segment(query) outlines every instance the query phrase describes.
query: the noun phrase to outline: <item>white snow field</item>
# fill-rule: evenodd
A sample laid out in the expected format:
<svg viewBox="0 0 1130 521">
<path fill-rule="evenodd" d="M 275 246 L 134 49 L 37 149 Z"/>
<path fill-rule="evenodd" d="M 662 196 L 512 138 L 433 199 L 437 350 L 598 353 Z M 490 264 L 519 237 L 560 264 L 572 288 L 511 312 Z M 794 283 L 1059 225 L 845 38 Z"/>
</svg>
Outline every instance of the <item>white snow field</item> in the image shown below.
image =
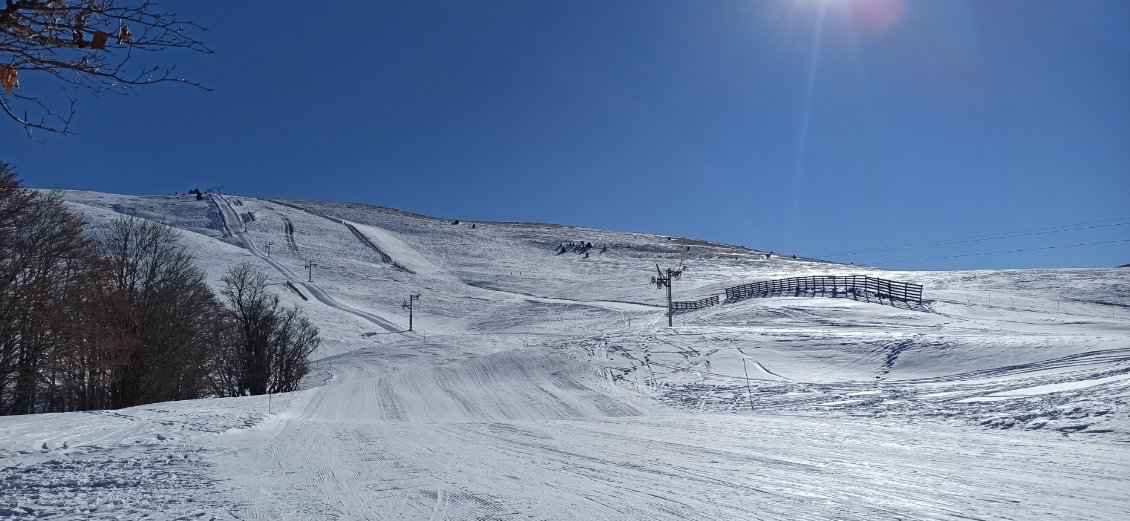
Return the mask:
<svg viewBox="0 0 1130 521">
<path fill-rule="evenodd" d="M 893 272 L 774 256 L 743 248 L 678 238 L 521 223 L 460 222 L 356 204 L 265 200 L 225 195 L 199 202 L 188 196 L 141 197 L 66 191 L 67 200 L 97 229 L 119 214 L 132 214 L 182 229 L 183 240 L 214 284 L 235 263 L 249 261 L 270 275 L 283 301 L 300 306 L 320 328 L 325 341 L 302 391 L 282 395 L 163 403 L 129 409 L 0 418 L 0 519 L 408 519 L 446 520 L 639 519 L 1127 519 L 1130 498 L 1130 270 L 1104 269 L 949 272 Z M 673 329 L 666 326 L 664 294 L 648 282 L 657 265 L 688 267 L 674 287 L 677 301 L 722 294 L 729 285 L 802 275 L 865 274 L 925 285 L 923 305 L 809 296 L 754 298 L 676 316 Z M 400 302 L 421 291 L 411 334 Z M 570 243 L 593 243 L 592 249 L 556 252 Z M 309 283 L 305 262 L 315 263 Z"/>
</svg>

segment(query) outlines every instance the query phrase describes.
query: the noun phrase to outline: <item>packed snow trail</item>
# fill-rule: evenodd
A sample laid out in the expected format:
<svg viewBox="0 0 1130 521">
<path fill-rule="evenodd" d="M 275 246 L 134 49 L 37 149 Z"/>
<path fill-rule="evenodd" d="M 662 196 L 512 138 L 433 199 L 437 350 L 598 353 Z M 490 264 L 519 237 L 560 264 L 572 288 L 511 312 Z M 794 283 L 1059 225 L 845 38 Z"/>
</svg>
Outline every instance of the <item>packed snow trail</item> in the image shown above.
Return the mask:
<svg viewBox="0 0 1130 521">
<path fill-rule="evenodd" d="M 608 300 L 593 300 L 546 297 L 524 292 L 495 288 L 479 284 L 468 283 L 455 273 L 428 258 L 428 257 L 387 230 L 377 226 L 354 222 L 329 214 L 309 209 L 297 204 L 277 200 L 267 199 L 268 203 L 295 210 L 336 224 L 343 225 L 359 240 L 381 257 L 382 261 L 414 275 L 419 275 L 430 280 L 462 285 L 474 288 L 477 292 L 505 298 L 516 298 L 533 302 L 588 306 L 599 309 L 623 312 L 652 312 L 665 308 L 665 306 L 626 301 Z"/>
<path fill-rule="evenodd" d="M 210 194 L 210 198 L 217 209 L 222 214 L 225 228 L 234 237 L 249 251 L 275 268 L 290 282 L 306 289 L 309 294 L 322 303 L 333 308 L 358 316 L 390 332 L 405 332 L 404 328 L 400 327 L 385 319 L 374 314 L 356 309 L 336 301 L 315 283 L 303 280 L 288 268 L 270 257 L 262 253 L 246 235 L 244 224 L 238 213 L 231 205 L 227 198 L 220 195 Z"/>
<path fill-rule="evenodd" d="M 458 347 L 404 341 L 323 360 L 319 371 L 334 375 L 324 387 L 275 396 L 271 415 L 266 396 L 163 403 L 123 410 L 0 418 L 0 513 L 1 517 L 269 519 L 584 519 L 588 520 L 777 519 L 1116 519 L 1125 512 L 1124 485 L 1130 477 L 1126 448 L 1116 441 L 989 431 L 924 419 L 911 422 L 811 414 L 691 414 L 675 412 L 601 382 L 559 352 L 505 352 L 459 363 Z"/>
<path fill-rule="evenodd" d="M 575 362 L 545 352 L 511 352 L 430 368 L 413 361 L 452 351 L 454 347 L 404 342 L 323 360 L 335 376 L 299 410 L 286 412 L 277 429 L 248 434 L 233 457 L 220 464 L 240 505 L 233 512 L 236 518 L 499 519 L 859 519 L 898 518 L 931 519 L 1061 517 L 1103 519 L 1125 504 L 1120 487 L 1130 474 L 1123 459 L 1103 454 L 1117 446 L 1090 447 L 1059 438 L 1016 437 L 1007 433 L 978 432 L 979 444 L 968 444 L 969 430 L 937 423 L 887 424 L 870 419 L 785 415 L 694 415 L 665 410 L 585 375 Z"/>
</svg>

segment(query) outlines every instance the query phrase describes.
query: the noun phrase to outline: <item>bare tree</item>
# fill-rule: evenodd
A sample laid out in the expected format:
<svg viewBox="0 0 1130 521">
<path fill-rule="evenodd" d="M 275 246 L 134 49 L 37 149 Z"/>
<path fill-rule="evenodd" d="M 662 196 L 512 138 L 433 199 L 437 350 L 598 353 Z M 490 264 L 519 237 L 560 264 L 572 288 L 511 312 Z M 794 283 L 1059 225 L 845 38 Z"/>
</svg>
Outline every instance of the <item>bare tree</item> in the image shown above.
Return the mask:
<svg viewBox="0 0 1130 521">
<path fill-rule="evenodd" d="M 44 194 L 20 188 L 13 172 L 7 165 L 0 163 L 0 414 L 17 414 L 64 409 L 75 405 L 76 390 L 70 384 L 88 379 L 89 374 L 81 374 L 110 333 L 110 328 L 85 329 L 94 310 L 109 308 L 96 300 L 109 280 L 109 273 L 91 241 L 83 233 L 83 220 L 67 209 L 58 193 Z"/>
<path fill-rule="evenodd" d="M 216 337 L 200 333 L 213 326 L 223 310 L 205 281 L 203 272 L 196 267 L 180 240 L 178 232 L 156 222 L 130 217 L 121 217 L 113 222 L 102 239 L 103 251 L 110 265 L 115 288 L 123 293 L 131 305 L 131 314 L 120 318 L 140 340 L 140 344 L 122 355 L 123 363 L 115 376 L 115 406 L 122 407 L 146 403 L 202 397 L 209 391 L 209 359 L 219 348 L 211 343 Z"/>
<path fill-rule="evenodd" d="M 179 19 L 175 13 L 163 11 L 147 0 L 6 0 L 6 6 L 0 9 L 0 110 L 30 133 L 34 128 L 67 135 L 74 114 L 76 91 L 84 90 L 99 94 L 105 92 L 131 92 L 136 86 L 173 82 L 204 88 L 198 83 L 176 76 L 174 66 L 164 66 L 146 61 L 143 56 L 151 52 L 178 49 L 206 53 L 212 52 L 194 33 L 202 32 L 202 28 L 191 22 Z M 46 87 L 50 82 L 64 87 L 57 95 L 50 95 Z M 68 106 L 65 111 L 54 107 Z"/>
<path fill-rule="evenodd" d="M 297 390 L 299 382 L 308 372 L 308 357 L 320 344 L 319 331 L 297 308 L 280 308 L 279 297 L 268 289 L 266 277 L 246 262 L 231 269 L 224 277 L 221 295 L 226 298 L 233 322 L 235 341 L 229 345 L 230 351 L 222 358 L 226 361 L 215 379 L 216 392 L 221 395 L 262 394 Z"/>
</svg>

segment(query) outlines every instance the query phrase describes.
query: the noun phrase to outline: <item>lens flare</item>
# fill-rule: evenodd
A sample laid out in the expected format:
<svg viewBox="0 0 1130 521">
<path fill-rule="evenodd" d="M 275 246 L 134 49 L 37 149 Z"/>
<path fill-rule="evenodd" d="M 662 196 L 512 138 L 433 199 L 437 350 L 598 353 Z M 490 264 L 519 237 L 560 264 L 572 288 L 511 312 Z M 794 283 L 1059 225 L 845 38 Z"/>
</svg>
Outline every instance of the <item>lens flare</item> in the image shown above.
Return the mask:
<svg viewBox="0 0 1130 521">
<path fill-rule="evenodd" d="M 905 14 L 907 9 L 905 0 L 857 0 L 850 2 L 845 2 L 853 23 L 862 34 L 873 36 L 880 36 L 895 27 Z"/>
<path fill-rule="evenodd" d="M 903 18 L 907 10 L 906 0 L 795 0 L 800 3 L 814 5 L 823 10 L 833 10 L 837 16 L 847 18 L 858 33 L 873 37 L 881 36 L 896 26 Z"/>
</svg>

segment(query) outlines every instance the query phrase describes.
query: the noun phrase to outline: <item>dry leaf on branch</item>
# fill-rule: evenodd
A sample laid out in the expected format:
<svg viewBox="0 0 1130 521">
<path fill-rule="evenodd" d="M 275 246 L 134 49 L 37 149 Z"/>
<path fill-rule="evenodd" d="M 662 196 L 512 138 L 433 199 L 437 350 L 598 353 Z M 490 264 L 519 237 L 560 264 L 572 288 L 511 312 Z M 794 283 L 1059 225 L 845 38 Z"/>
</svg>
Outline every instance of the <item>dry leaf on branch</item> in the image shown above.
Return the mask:
<svg viewBox="0 0 1130 521">
<path fill-rule="evenodd" d="M 90 45 L 91 48 L 103 50 L 106 48 L 106 44 L 111 34 L 100 31 L 95 31 L 92 38 Z"/>
<path fill-rule="evenodd" d="M 117 44 L 120 45 L 124 42 L 128 43 L 132 42 L 132 34 L 127 26 L 122 26 L 117 37 Z"/>
<path fill-rule="evenodd" d="M 16 69 L 9 67 L 0 67 L 0 85 L 10 94 L 15 89 L 19 87 L 19 77 Z"/>
</svg>

